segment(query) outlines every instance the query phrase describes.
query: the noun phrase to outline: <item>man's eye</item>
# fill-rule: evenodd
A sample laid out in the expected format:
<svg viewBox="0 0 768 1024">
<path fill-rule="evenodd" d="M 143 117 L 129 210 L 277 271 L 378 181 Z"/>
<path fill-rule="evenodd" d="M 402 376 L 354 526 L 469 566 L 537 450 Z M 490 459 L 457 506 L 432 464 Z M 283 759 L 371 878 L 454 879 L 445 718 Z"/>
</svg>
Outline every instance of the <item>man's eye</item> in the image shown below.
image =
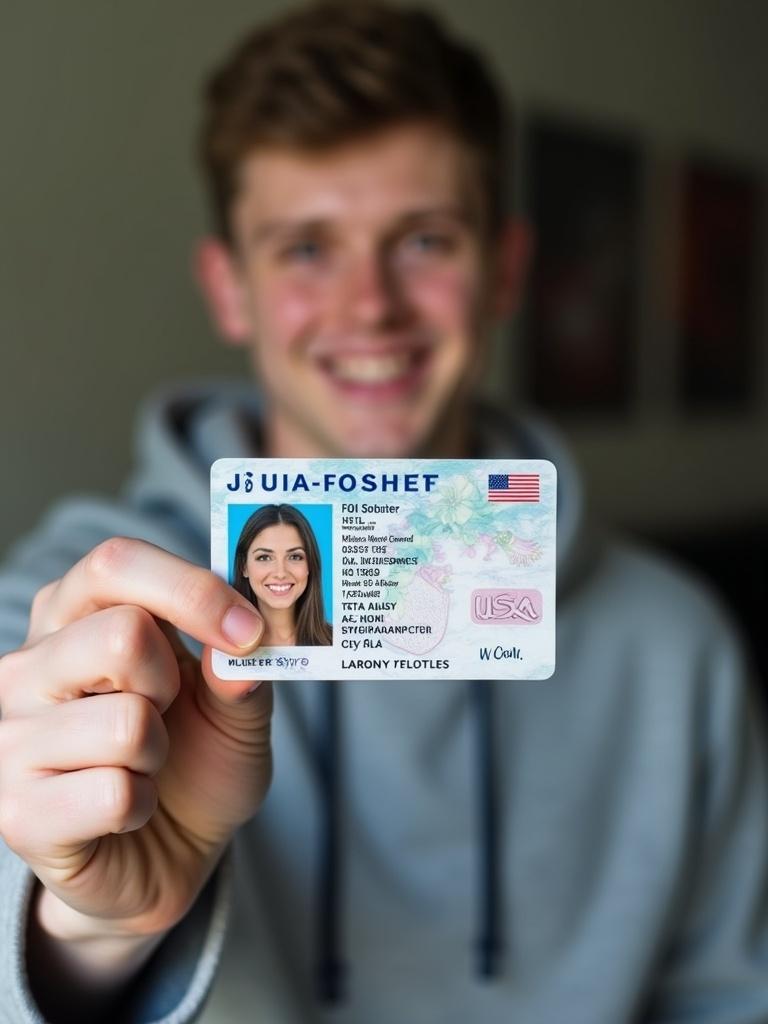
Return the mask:
<svg viewBox="0 0 768 1024">
<path fill-rule="evenodd" d="M 453 251 L 456 246 L 455 240 L 450 234 L 435 232 L 420 232 L 410 236 L 406 240 L 406 249 L 421 254 L 447 254 Z"/>
<path fill-rule="evenodd" d="M 279 257 L 283 262 L 305 263 L 309 263 L 317 261 L 322 253 L 321 247 L 317 242 L 310 240 L 302 240 L 290 244 L 282 248 L 279 253 Z"/>
</svg>

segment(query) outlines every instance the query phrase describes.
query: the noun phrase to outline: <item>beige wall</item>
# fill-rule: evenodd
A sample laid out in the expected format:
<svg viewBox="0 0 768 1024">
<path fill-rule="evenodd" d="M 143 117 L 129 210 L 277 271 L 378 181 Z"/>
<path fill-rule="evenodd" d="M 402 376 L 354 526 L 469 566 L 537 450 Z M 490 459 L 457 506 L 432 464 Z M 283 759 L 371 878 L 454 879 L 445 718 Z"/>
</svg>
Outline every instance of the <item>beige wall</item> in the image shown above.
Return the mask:
<svg viewBox="0 0 768 1024">
<path fill-rule="evenodd" d="M 136 404 L 149 389 L 172 378 L 245 372 L 237 355 L 217 348 L 193 289 L 189 250 L 204 221 L 192 154 L 199 75 L 250 22 L 284 6 L 274 2 L 171 0 L 105 4 L 96 0 L 39 0 L 5 9 L 0 47 L 0 225 L 0 478 L 5 499 L 0 510 L 0 549 L 34 521 L 53 497 L 76 490 L 113 491 L 130 466 L 131 423 Z M 654 216 L 645 227 L 648 272 L 643 288 L 640 402 L 635 417 L 625 424 L 567 428 L 586 470 L 596 506 L 611 519 L 642 527 L 725 519 L 768 510 L 768 473 L 760 464 L 768 451 L 768 403 L 747 421 L 736 418 L 685 420 L 675 409 L 669 384 L 676 352 L 658 282 L 666 228 L 674 212 L 674 160 L 688 149 L 704 149 L 768 168 L 768 133 L 766 129 L 768 3 L 700 0 L 559 0 L 443 1 L 435 5 L 486 48 L 523 108 L 544 103 L 593 120 L 635 128 L 646 142 Z M 712 485 L 710 467 L 714 458 L 736 469 L 729 489 Z M 500 348 L 496 365 L 514 372 L 516 356 L 508 342 Z M 762 360 L 761 389 L 768 396 L 768 365 Z M 650 480 L 665 500 L 647 501 Z"/>
</svg>

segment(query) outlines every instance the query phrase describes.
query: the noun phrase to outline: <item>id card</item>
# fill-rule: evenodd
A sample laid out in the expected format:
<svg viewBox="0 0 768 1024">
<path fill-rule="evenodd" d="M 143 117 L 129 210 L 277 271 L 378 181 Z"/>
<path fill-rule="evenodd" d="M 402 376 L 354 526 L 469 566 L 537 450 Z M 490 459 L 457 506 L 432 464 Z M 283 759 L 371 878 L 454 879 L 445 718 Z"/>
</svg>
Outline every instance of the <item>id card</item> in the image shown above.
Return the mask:
<svg viewBox="0 0 768 1024">
<path fill-rule="evenodd" d="M 266 626 L 261 647 L 241 658 L 214 650 L 213 669 L 223 679 L 317 680 L 466 679 L 544 679 L 554 674 L 555 662 L 556 469 L 549 461 L 497 460 L 220 459 L 211 469 L 212 569 L 258 607 Z"/>
</svg>

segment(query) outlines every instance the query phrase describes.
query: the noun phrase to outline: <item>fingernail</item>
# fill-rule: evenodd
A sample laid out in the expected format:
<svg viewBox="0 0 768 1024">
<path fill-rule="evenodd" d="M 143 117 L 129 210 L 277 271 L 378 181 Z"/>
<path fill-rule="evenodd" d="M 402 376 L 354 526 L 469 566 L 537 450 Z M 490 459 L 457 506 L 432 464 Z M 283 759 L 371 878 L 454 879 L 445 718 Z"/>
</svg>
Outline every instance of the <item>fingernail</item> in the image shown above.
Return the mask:
<svg viewBox="0 0 768 1024">
<path fill-rule="evenodd" d="M 263 621 L 257 613 L 239 605 L 231 606 L 224 616 L 221 624 L 222 632 L 231 643 L 240 648 L 249 648 L 256 644 L 260 638 L 263 630 Z"/>
</svg>

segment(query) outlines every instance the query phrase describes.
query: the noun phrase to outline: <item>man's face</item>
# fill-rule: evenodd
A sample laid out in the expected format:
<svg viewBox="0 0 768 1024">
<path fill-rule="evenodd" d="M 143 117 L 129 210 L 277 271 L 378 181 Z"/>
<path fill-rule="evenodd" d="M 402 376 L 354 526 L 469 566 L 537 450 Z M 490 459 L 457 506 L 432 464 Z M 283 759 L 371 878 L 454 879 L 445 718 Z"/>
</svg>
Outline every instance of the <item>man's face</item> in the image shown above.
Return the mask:
<svg viewBox="0 0 768 1024">
<path fill-rule="evenodd" d="M 321 155 L 277 148 L 257 151 L 243 164 L 240 189 L 232 211 L 234 250 L 228 263 L 237 315 L 226 331 L 230 339 L 248 346 L 267 398 L 267 443 L 272 455 L 400 457 L 417 454 L 459 453 L 466 393 L 476 380 L 488 318 L 490 259 L 480 228 L 477 198 L 473 201 L 467 155 L 444 131 L 422 125 L 403 125 Z"/>
</svg>

